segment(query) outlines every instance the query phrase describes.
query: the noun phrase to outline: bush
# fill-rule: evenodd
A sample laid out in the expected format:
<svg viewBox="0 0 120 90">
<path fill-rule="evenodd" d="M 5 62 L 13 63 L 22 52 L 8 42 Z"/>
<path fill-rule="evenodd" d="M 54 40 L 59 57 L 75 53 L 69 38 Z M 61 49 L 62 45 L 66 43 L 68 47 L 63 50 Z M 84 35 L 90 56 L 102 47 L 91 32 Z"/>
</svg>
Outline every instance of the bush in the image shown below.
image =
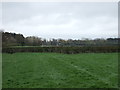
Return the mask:
<svg viewBox="0 0 120 90">
<path fill-rule="evenodd" d="M 8 53 L 23 52 L 49 52 L 64 53 L 69 54 L 84 53 L 92 53 L 90 52 L 95 53 L 100 52 L 104 53 L 111 52 L 116 52 L 120 51 L 118 47 L 116 46 L 105 46 L 107 47 L 103 46 L 105 47 L 11 47 L 3 48 L 2 51 L 4 53 Z"/>
</svg>

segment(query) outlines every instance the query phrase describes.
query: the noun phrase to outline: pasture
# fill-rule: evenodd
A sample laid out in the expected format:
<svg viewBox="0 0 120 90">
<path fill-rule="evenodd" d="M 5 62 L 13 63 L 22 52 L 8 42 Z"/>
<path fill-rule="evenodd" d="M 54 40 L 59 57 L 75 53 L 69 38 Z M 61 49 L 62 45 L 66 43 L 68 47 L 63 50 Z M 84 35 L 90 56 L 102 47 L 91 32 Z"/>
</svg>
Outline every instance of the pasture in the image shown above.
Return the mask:
<svg viewBox="0 0 120 90">
<path fill-rule="evenodd" d="M 88 53 L 74 54 L 70 54 L 50 53 L 29 53 L 25 52 L 27 53 L 15 53 L 11 54 L 3 53 L 2 56 L 2 60 L 3 68 L 2 66 L 3 74 L 3 88 L 117 88 L 118 80 L 118 54 L 116 53 Z"/>
</svg>

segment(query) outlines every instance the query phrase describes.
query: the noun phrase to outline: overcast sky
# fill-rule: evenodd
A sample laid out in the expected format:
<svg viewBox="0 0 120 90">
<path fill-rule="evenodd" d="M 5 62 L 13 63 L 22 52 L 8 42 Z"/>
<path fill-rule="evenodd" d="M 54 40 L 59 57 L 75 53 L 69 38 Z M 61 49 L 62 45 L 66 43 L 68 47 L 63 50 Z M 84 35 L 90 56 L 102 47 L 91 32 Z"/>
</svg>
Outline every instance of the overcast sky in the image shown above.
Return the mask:
<svg viewBox="0 0 120 90">
<path fill-rule="evenodd" d="M 7 3 L 2 3 L 2 7 L 1 6 L 0 9 L 2 8 L 2 22 L 3 26 L 1 27 L 5 29 L 5 31 L 19 33 L 23 34 L 25 36 L 36 36 L 44 38 L 58 38 L 67 39 L 71 38 L 72 39 L 91 38 L 91 39 L 96 38 L 103 38 L 114 37 L 118 37 L 118 3 L 112 2 L 97 3 L 91 2 L 87 3 L 75 2 L 65 2 L 61 3 L 55 2 L 44 2 L 46 3 L 41 2 L 37 3 L 29 2 L 21 2 L 15 3 L 11 2 Z M 0 18 L 1 20 L 1 16 Z"/>
</svg>

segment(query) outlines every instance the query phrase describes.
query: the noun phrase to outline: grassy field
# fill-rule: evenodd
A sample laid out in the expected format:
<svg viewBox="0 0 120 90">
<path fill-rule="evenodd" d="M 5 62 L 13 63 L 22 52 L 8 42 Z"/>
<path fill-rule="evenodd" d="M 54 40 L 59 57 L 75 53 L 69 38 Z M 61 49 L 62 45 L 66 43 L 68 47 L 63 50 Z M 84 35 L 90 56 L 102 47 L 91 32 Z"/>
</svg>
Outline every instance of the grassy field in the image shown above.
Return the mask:
<svg viewBox="0 0 120 90">
<path fill-rule="evenodd" d="M 22 53 L 6 54 L 4 53 L 2 57 L 3 63 L 3 88 L 117 88 L 118 81 L 118 54 L 116 53 L 89 53 L 73 54 L 69 54 L 49 53 Z"/>
</svg>

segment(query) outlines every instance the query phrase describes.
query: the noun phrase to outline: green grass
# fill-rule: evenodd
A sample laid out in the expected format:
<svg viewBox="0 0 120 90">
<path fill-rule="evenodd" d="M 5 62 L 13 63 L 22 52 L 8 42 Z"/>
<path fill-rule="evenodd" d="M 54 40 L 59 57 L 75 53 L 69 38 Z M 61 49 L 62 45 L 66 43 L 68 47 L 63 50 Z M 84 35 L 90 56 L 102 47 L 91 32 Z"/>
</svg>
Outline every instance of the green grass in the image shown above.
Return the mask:
<svg viewBox="0 0 120 90">
<path fill-rule="evenodd" d="M 69 54 L 49 53 L 24 53 L 6 54 L 4 53 L 2 57 L 3 59 L 3 88 L 117 88 L 118 81 L 118 54 L 116 53 L 91 53 L 73 54 Z"/>
</svg>

